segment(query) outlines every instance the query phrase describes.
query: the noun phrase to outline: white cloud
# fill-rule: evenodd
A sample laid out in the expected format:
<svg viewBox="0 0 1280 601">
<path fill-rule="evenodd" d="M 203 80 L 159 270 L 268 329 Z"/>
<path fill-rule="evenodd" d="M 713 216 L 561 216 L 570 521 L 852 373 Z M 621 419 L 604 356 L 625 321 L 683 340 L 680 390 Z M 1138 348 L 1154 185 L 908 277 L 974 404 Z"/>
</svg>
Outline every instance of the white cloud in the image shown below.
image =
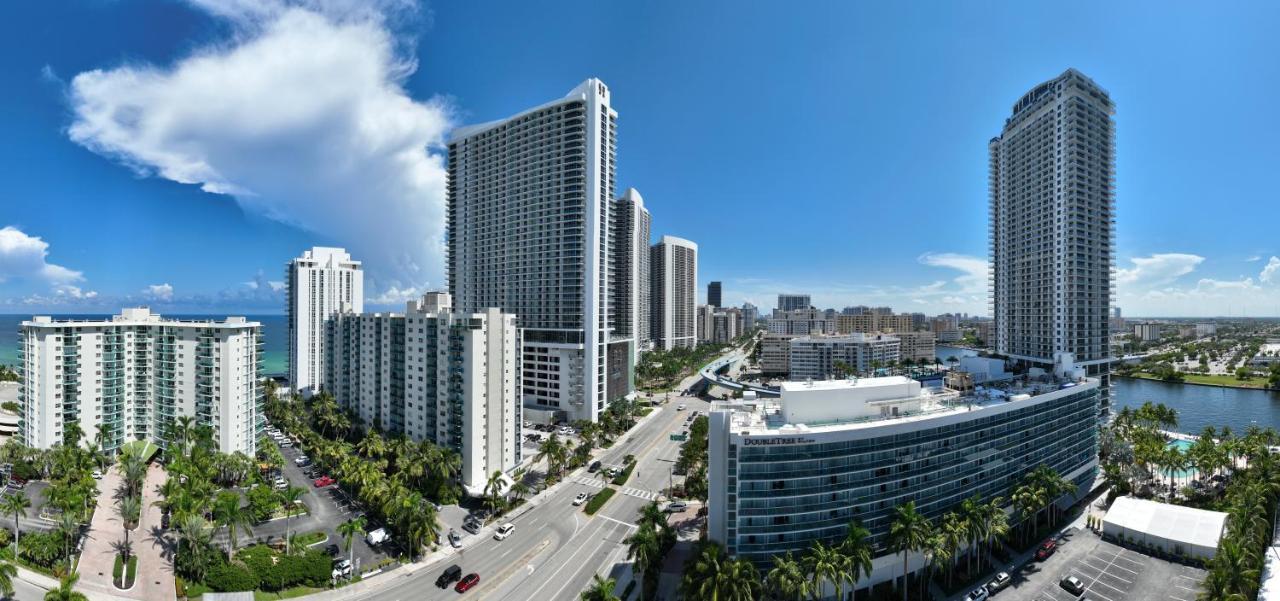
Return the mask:
<svg viewBox="0 0 1280 601">
<path fill-rule="evenodd" d="M 413 287 L 406 287 L 402 288 L 393 283 L 389 286 L 380 294 L 374 297 L 366 298 L 367 303 L 373 305 L 397 305 L 402 304 L 410 300 L 414 300 L 422 296 L 421 289 Z"/>
<path fill-rule="evenodd" d="M 7 226 L 0 230 L 0 283 L 5 282 L 11 278 L 36 280 L 50 284 L 61 284 L 83 280 L 82 273 L 47 261 L 49 244 L 37 236 L 31 236 L 13 226 Z"/>
<path fill-rule="evenodd" d="M 163 301 L 168 301 L 173 299 L 173 295 L 174 289 L 170 284 L 166 283 L 156 284 L 147 286 L 142 292 L 146 296 L 153 299 Z"/>
<path fill-rule="evenodd" d="M 1256 262 L 1261 260 L 1263 258 L 1259 255 L 1253 255 L 1245 259 L 1246 262 Z"/>
<path fill-rule="evenodd" d="M 1161 253 L 1145 257 L 1134 257 L 1130 259 L 1134 266 L 1129 269 L 1120 268 L 1116 270 L 1116 281 L 1120 290 L 1130 286 L 1136 289 L 1156 287 L 1170 283 L 1182 276 L 1190 273 L 1205 260 L 1204 257 L 1192 254 L 1176 253 Z"/>
<path fill-rule="evenodd" d="M 953 253 L 929 253 L 919 256 L 918 261 L 925 265 L 955 269 L 963 273 L 953 280 L 960 288 L 960 292 L 971 293 L 986 292 L 989 273 L 989 261 L 985 258 Z"/>
<path fill-rule="evenodd" d="M 1277 280 L 1277 274 L 1280 274 L 1280 257 L 1272 256 L 1259 275 L 1259 280 L 1266 283 L 1272 283 Z"/>
<path fill-rule="evenodd" d="M 393 34 L 391 21 L 414 8 L 409 0 L 374 2 L 347 0 L 285 2 L 281 0 L 192 0 L 194 5 L 233 22 L 237 31 L 231 41 L 203 48 L 169 66 L 134 64 L 79 73 L 70 83 L 69 96 L 74 118 L 67 134 L 73 141 L 142 173 L 202 187 L 206 192 L 231 195 L 245 211 L 327 236 L 347 248 L 367 265 L 375 290 L 379 281 L 419 284 L 442 277 L 445 173 L 439 147 L 452 124 L 447 104 L 437 98 L 422 103 L 408 96 L 401 84 L 418 66 L 403 47 L 412 42 Z"/>
<path fill-rule="evenodd" d="M 85 291 L 76 286 L 67 284 L 59 284 L 54 287 L 55 296 L 78 300 L 86 300 L 95 299 L 99 294 L 95 291 Z"/>
</svg>

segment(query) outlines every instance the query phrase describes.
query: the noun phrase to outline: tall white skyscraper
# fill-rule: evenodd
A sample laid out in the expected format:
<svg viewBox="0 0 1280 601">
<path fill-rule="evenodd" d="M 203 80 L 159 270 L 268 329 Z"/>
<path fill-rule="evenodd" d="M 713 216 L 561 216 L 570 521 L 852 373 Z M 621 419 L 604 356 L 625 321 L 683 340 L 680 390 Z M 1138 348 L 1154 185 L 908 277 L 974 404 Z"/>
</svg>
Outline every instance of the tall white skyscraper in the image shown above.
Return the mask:
<svg viewBox="0 0 1280 601">
<path fill-rule="evenodd" d="M 616 112 L 610 107 L 609 89 L 600 80 L 588 79 L 560 99 L 530 109 L 509 118 L 454 130 L 448 143 L 448 285 L 458 311 L 471 314 L 492 306 L 517 315 L 524 334 L 523 393 L 526 405 L 563 412 L 565 418 L 595 420 L 607 403 L 629 394 L 633 339 L 624 334 L 614 335 L 617 325 L 610 277 L 617 258 L 612 248 L 615 181 Z"/>
<path fill-rule="evenodd" d="M 650 323 L 650 257 L 651 215 L 644 205 L 641 195 L 633 188 L 628 188 L 615 203 L 615 245 L 616 265 L 613 290 L 615 295 L 614 305 L 617 312 L 617 326 L 615 333 L 622 337 L 631 336 L 635 341 L 634 348 L 637 360 L 639 352 L 652 347 Z"/>
<path fill-rule="evenodd" d="M 192 418 L 195 424 L 210 427 L 217 449 L 224 453 L 242 452 L 254 457 L 261 400 L 258 376 L 261 343 L 261 324 L 233 316 L 220 321 L 183 321 L 164 319 L 145 308 L 128 308 L 109 319 L 55 319 L 39 315 L 21 324 L 20 358 L 24 377 L 19 391 L 22 414 L 18 438 L 28 447 L 45 449 L 65 441 L 67 423 L 78 423 L 86 443 L 92 443 L 102 432 L 104 449 L 111 450 L 131 440 L 150 440 L 164 446 L 170 428 L 180 416 Z"/>
<path fill-rule="evenodd" d="M 672 236 L 663 236 L 659 242 L 651 247 L 651 276 L 652 312 L 651 325 L 656 348 L 667 350 L 677 347 L 695 347 L 698 339 L 696 295 L 697 291 L 697 245 L 688 240 Z"/>
<path fill-rule="evenodd" d="M 319 390 L 323 383 L 325 362 L 325 321 L 340 311 L 359 313 L 363 311 L 363 273 L 360 262 L 353 260 L 343 248 L 314 247 L 287 264 L 286 283 L 289 334 L 288 339 L 289 378 L 291 387 L 305 395 L 309 395 Z"/>
<path fill-rule="evenodd" d="M 999 136 L 990 140 L 990 223 L 995 350 L 1015 360 L 1053 370 L 1081 368 L 1101 379 L 1104 412 L 1108 401 L 1110 355 L 1108 318 L 1113 295 L 1115 215 L 1114 105 L 1105 90 L 1073 68 L 1031 90 L 1017 101 Z"/>
</svg>

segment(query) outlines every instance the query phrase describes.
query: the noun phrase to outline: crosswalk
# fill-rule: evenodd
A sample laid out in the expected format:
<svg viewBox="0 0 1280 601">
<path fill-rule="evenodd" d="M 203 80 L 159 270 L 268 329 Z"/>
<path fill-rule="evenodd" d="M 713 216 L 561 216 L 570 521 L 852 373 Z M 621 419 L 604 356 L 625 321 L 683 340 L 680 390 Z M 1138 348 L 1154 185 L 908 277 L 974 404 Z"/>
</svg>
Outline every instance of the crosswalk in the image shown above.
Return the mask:
<svg viewBox="0 0 1280 601">
<path fill-rule="evenodd" d="M 623 494 L 645 500 L 655 500 L 659 494 L 655 492 L 646 490 L 623 486 L 618 490 Z M 573 481 L 579 484 L 600 489 L 604 488 L 605 482 L 598 478 L 591 478 L 583 476 L 574 476 Z"/>
</svg>

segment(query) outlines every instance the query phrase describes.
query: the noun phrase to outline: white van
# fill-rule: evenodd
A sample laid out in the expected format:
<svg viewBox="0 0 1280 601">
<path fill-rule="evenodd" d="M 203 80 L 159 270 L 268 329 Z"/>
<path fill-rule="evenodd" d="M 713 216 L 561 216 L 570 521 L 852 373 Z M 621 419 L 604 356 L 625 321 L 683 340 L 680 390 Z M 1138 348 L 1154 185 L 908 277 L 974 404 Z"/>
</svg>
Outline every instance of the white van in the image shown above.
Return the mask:
<svg viewBox="0 0 1280 601">
<path fill-rule="evenodd" d="M 384 528 L 378 528 L 366 534 L 366 543 L 371 546 L 376 546 L 388 540 L 389 536 Z"/>
</svg>

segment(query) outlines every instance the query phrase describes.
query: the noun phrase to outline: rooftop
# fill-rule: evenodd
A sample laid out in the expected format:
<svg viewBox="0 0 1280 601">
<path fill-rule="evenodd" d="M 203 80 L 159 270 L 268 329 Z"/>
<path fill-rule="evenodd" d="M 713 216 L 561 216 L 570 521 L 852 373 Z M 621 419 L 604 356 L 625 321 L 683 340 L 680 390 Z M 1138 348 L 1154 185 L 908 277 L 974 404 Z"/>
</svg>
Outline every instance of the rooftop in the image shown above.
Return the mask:
<svg viewBox="0 0 1280 601">
<path fill-rule="evenodd" d="M 253 327 L 259 326 L 260 322 L 251 322 L 242 316 L 228 316 L 219 321 L 214 319 L 198 320 L 182 320 L 163 317 L 150 311 L 148 307 L 133 307 L 122 309 L 121 314 L 105 319 L 73 318 L 65 319 L 55 319 L 51 316 L 37 315 L 28 320 L 22 322 L 22 327 L 92 327 L 108 325 L 173 325 L 199 327 L 222 326 Z"/>
</svg>

